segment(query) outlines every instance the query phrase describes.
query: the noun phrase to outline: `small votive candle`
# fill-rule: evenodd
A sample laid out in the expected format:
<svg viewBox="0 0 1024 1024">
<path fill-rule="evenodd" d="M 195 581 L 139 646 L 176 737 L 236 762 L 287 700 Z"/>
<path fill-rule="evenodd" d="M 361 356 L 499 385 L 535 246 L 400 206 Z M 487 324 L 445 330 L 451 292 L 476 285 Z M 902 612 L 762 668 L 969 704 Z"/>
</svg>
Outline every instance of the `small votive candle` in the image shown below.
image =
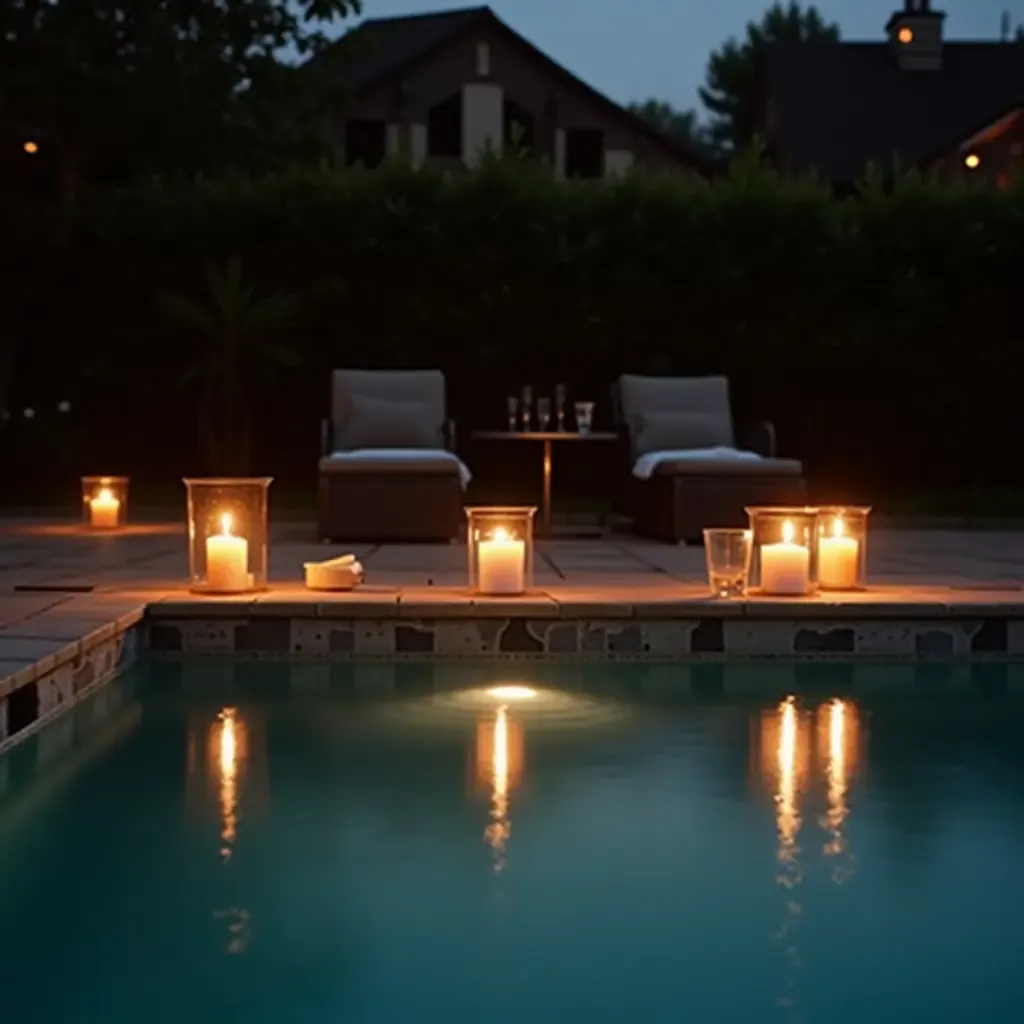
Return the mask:
<svg viewBox="0 0 1024 1024">
<path fill-rule="evenodd" d="M 90 515 L 90 525 L 97 529 L 107 529 L 116 528 L 119 524 L 121 502 L 115 497 L 109 488 L 103 488 L 89 501 Z"/>
<path fill-rule="evenodd" d="M 833 520 L 831 536 L 823 536 L 819 541 L 819 564 L 818 571 L 819 585 L 825 589 L 852 589 L 857 586 L 858 570 L 859 543 L 855 538 L 845 535 L 845 526 L 842 517 L 837 517 Z"/>
<path fill-rule="evenodd" d="M 513 595 L 523 593 L 525 589 L 526 559 L 526 542 L 513 538 L 503 527 L 497 527 L 489 539 L 479 541 L 478 547 L 479 573 L 479 592 L 488 595 Z"/>
<path fill-rule="evenodd" d="M 221 533 L 211 535 L 206 538 L 206 564 L 207 586 L 210 591 L 222 593 L 244 592 L 251 588 L 251 579 L 248 569 L 248 543 L 245 538 L 232 535 L 232 516 L 226 513 L 221 516 Z"/>
<path fill-rule="evenodd" d="M 509 597 L 527 593 L 532 585 L 533 545 L 532 531 L 535 507 L 468 507 L 466 511 L 468 522 L 468 574 L 469 590 L 476 594 L 495 597 Z"/>
<path fill-rule="evenodd" d="M 820 508 L 817 529 L 818 582 L 822 589 L 832 591 L 845 591 L 862 589 L 866 584 L 867 523 L 870 507 L 835 507 Z"/>
<path fill-rule="evenodd" d="M 795 531 L 791 522 L 784 522 L 782 529 L 782 541 L 761 546 L 761 591 L 766 594 L 797 596 L 807 593 L 810 581 L 810 548 L 794 542 Z"/>
<path fill-rule="evenodd" d="M 121 476 L 87 476 L 82 478 L 83 526 L 89 529 L 100 531 L 115 530 L 124 526 L 126 519 L 129 478 Z"/>
</svg>

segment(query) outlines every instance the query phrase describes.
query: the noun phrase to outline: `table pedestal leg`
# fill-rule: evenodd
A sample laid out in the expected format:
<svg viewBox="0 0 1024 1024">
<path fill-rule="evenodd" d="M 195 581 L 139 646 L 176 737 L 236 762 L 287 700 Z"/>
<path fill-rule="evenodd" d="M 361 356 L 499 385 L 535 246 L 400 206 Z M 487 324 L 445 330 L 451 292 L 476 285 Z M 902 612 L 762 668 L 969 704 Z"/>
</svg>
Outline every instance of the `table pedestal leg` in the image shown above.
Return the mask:
<svg viewBox="0 0 1024 1024">
<path fill-rule="evenodd" d="M 543 499 L 542 510 L 543 536 L 551 537 L 551 486 L 552 464 L 552 442 L 545 438 L 543 454 Z"/>
</svg>

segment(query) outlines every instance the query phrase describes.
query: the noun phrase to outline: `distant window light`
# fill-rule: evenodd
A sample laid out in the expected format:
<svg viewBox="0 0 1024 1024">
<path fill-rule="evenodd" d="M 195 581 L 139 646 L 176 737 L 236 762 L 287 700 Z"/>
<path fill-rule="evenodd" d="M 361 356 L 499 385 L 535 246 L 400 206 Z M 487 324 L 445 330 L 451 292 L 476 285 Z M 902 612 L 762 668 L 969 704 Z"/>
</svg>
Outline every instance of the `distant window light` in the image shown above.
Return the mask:
<svg viewBox="0 0 1024 1024">
<path fill-rule="evenodd" d="M 967 168 L 973 170 L 979 168 L 981 161 L 977 153 L 968 153 L 964 159 L 964 163 Z"/>
<path fill-rule="evenodd" d="M 71 403 L 66 400 L 59 402 L 57 406 L 58 412 L 63 413 L 68 413 L 71 408 Z"/>
<path fill-rule="evenodd" d="M 911 43 L 914 38 L 913 30 L 909 27 L 905 26 L 900 28 L 898 35 L 898 39 L 900 43 L 905 45 Z"/>
<path fill-rule="evenodd" d="M 23 143 L 23 149 L 26 154 L 33 155 L 37 153 L 39 148 L 37 142 L 30 140 Z"/>
<path fill-rule="evenodd" d="M 25 408 L 23 411 L 23 417 L 26 419 L 33 419 L 35 416 L 35 410 L 32 408 Z"/>
<path fill-rule="evenodd" d="M 490 55 L 489 44 L 485 42 L 478 42 L 476 52 L 476 71 L 479 76 L 486 77 L 490 75 Z"/>
</svg>

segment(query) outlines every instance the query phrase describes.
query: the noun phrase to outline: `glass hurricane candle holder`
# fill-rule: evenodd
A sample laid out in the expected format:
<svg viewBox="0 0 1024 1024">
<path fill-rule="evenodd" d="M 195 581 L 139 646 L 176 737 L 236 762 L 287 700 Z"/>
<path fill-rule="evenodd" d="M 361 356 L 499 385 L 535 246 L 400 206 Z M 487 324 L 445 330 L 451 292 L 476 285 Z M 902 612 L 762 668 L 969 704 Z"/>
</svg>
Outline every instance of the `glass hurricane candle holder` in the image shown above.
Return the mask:
<svg viewBox="0 0 1024 1024">
<path fill-rule="evenodd" d="M 817 586 L 817 510 L 813 508 L 765 507 L 750 507 L 746 509 L 748 515 L 751 535 L 751 558 L 749 580 L 749 592 L 761 596 L 803 597 L 815 593 Z"/>
<path fill-rule="evenodd" d="M 86 527 L 96 530 L 119 529 L 127 524 L 127 503 L 129 478 L 122 476 L 84 476 L 82 480 L 83 522 Z"/>
<path fill-rule="evenodd" d="M 860 506 L 829 506 L 819 508 L 817 527 L 817 576 L 820 589 L 832 591 L 856 590 L 865 589 L 867 580 L 866 567 L 868 518 L 871 508 Z"/>
<path fill-rule="evenodd" d="M 488 596 L 511 596 L 523 594 L 532 587 L 533 565 L 533 525 L 536 507 L 472 507 L 466 509 L 468 521 L 468 572 L 469 588 L 472 593 Z"/>
<path fill-rule="evenodd" d="M 747 592 L 751 555 L 751 530 L 724 528 L 704 529 L 704 538 L 709 585 L 712 596 L 719 598 L 742 598 Z"/>
<path fill-rule="evenodd" d="M 268 491 L 272 477 L 256 478 L 188 478 L 184 480 L 187 491 L 190 589 L 195 592 L 215 595 L 239 594 L 265 589 L 267 582 L 268 547 Z"/>
</svg>

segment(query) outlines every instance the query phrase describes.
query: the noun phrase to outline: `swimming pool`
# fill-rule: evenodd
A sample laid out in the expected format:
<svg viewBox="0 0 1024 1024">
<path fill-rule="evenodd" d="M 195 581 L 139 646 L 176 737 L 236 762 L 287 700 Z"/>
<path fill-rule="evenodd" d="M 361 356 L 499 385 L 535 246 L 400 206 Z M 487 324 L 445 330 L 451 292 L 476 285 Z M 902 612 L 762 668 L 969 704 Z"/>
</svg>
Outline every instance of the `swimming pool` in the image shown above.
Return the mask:
<svg viewBox="0 0 1024 1024">
<path fill-rule="evenodd" d="M 1024 701 L 989 683 L 941 695 L 927 674 L 898 694 L 849 697 L 842 669 L 803 667 L 803 697 L 789 701 L 785 667 L 751 668 L 749 696 L 730 697 L 712 687 L 674 698 L 670 671 L 637 666 L 303 666 L 207 663 L 144 667 L 0 759 L 0 966 L 5 1020 L 50 1024 L 208 1021 L 289 1022 L 721 1022 L 1010 1022 L 1024 1014 L 1024 916 Z"/>
</svg>

